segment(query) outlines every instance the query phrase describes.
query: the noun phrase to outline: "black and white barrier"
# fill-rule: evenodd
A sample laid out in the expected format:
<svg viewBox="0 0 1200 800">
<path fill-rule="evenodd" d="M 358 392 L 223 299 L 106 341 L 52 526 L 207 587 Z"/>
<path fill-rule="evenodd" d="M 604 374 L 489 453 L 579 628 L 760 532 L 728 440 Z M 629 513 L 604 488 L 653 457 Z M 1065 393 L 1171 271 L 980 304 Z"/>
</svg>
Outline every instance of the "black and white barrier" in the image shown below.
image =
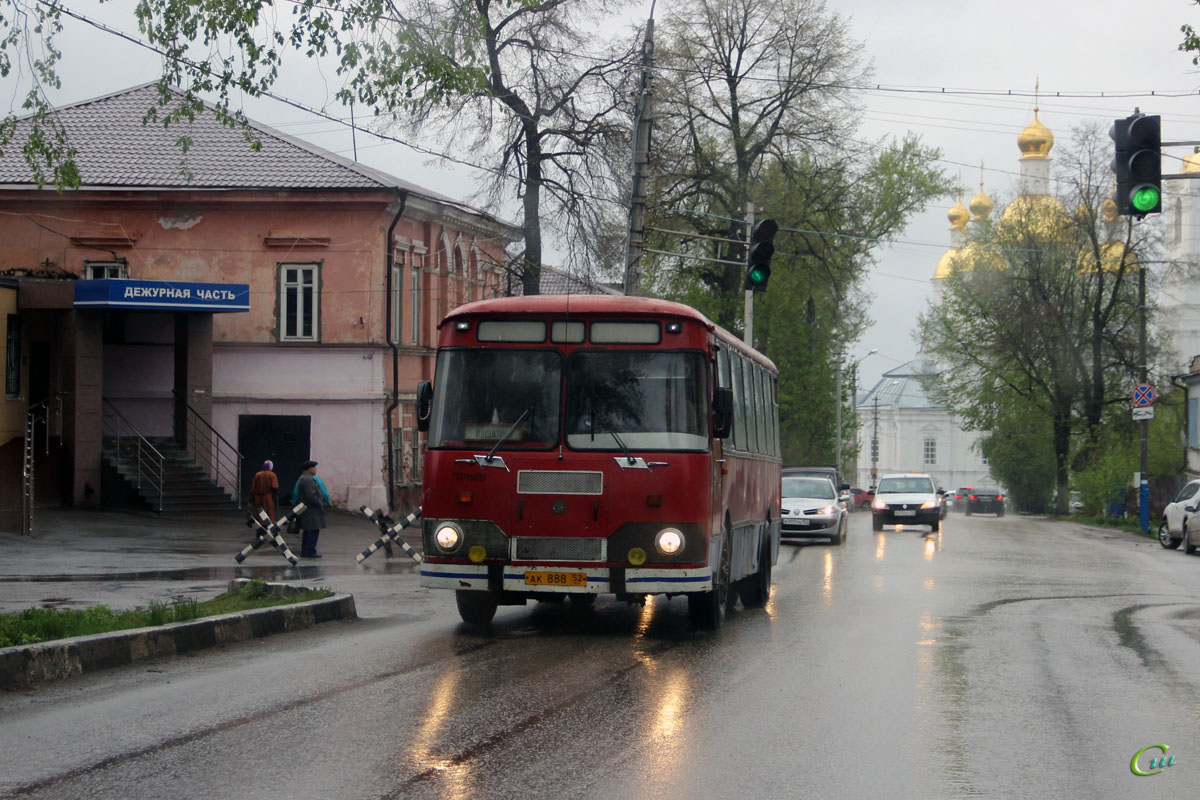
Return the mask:
<svg viewBox="0 0 1200 800">
<path fill-rule="evenodd" d="M 246 524 L 255 529 L 255 541 L 248 545 L 234 557 L 238 563 L 243 562 L 248 555 L 268 541 L 275 547 L 292 566 L 298 566 L 298 559 L 290 550 L 281 533 L 291 521 L 300 515 L 306 508 L 305 503 L 299 503 L 277 521 L 273 522 L 261 508 L 256 515 L 246 520 Z"/>
<path fill-rule="evenodd" d="M 392 524 L 389 517 L 364 505 L 360 507 L 360 511 L 378 525 L 383 535 L 368 548 L 356 556 L 356 561 L 360 563 L 379 549 L 388 546 L 393 542 L 397 544 L 412 558 L 419 564 L 423 562 L 422 555 L 401 539 L 399 535 L 402 530 L 408 527 L 421 516 L 421 508 L 417 509 L 398 523 Z"/>
</svg>

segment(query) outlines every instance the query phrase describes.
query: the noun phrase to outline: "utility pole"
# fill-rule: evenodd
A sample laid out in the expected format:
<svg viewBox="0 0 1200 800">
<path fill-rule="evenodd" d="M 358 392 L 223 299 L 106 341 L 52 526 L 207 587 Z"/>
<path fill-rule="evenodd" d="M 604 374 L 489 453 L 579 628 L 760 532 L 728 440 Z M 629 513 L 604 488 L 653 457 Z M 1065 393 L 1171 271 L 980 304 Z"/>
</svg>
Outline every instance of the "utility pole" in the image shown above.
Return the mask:
<svg viewBox="0 0 1200 800">
<path fill-rule="evenodd" d="M 1140 469 L 1138 490 L 1139 494 L 1139 515 L 1141 528 L 1145 532 L 1149 532 L 1148 449 L 1149 418 L 1140 420 Z M 1138 270 L 1139 349 L 1140 365 L 1140 382 L 1145 385 L 1148 380 L 1146 313 L 1146 265 L 1140 264 Z"/>
<path fill-rule="evenodd" d="M 635 109 L 632 162 L 633 171 L 625 264 L 624 293 L 631 296 L 638 294 L 641 275 L 641 261 L 645 239 L 646 184 L 648 180 L 653 112 L 653 38 L 654 24 L 652 3 L 651 16 L 648 20 L 643 45 L 639 96 Z"/>
<path fill-rule="evenodd" d="M 842 457 L 842 390 L 842 373 L 843 353 L 839 351 L 836 355 L 836 375 L 835 379 L 836 395 L 836 459 L 835 463 L 838 471 L 839 481 L 841 477 Z"/>
<path fill-rule="evenodd" d="M 744 333 L 743 340 L 746 345 L 753 348 L 753 301 L 754 291 L 748 287 L 745 291 L 744 322 Z M 747 231 L 745 241 L 749 245 L 755 220 L 755 210 L 753 201 L 747 201 L 746 212 Z"/>
<path fill-rule="evenodd" d="M 875 396 L 873 406 L 874 414 L 872 444 L 872 461 L 870 487 L 871 491 L 874 491 L 877 481 L 877 476 L 878 472 L 877 467 L 879 449 L 878 438 L 878 425 L 879 421 L 878 414 L 878 396 Z"/>
</svg>

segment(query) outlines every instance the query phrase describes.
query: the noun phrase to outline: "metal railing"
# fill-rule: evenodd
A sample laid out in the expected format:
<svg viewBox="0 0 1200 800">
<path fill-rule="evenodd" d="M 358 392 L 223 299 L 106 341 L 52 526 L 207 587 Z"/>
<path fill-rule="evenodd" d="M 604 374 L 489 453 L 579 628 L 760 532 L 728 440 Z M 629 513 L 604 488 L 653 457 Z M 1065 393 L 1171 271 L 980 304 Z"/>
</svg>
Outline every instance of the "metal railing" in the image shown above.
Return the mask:
<svg viewBox="0 0 1200 800">
<path fill-rule="evenodd" d="M 135 485 L 140 491 L 145 485 L 155 490 L 158 498 L 156 511 L 162 513 L 165 496 L 165 458 L 117 409 L 109 400 L 104 399 L 102 420 L 103 436 L 114 438 L 116 463 L 119 470 L 123 467 L 133 472 Z"/>
<path fill-rule="evenodd" d="M 35 441 L 39 424 L 43 427 L 45 453 L 49 456 L 50 448 L 52 415 L 57 421 L 59 443 L 61 447 L 62 407 L 61 394 L 57 394 L 30 406 L 26 415 L 26 421 L 23 452 L 21 512 L 22 535 L 32 535 L 34 528 L 35 486 L 35 468 L 36 454 Z"/>
<path fill-rule="evenodd" d="M 218 485 L 229 488 L 238 506 L 242 506 L 242 468 L 244 457 L 237 448 L 222 436 L 189 404 L 185 403 L 187 412 L 186 419 L 186 449 L 195 462 L 205 468 Z"/>
</svg>

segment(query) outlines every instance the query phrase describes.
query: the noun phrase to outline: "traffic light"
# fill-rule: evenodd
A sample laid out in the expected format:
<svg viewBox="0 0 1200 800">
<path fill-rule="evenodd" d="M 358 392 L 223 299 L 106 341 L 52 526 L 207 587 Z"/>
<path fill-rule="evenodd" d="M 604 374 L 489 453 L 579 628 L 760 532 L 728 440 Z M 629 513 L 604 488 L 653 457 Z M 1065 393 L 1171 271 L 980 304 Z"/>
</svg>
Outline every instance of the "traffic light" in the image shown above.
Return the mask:
<svg viewBox="0 0 1200 800">
<path fill-rule="evenodd" d="M 1115 120 L 1109 134 L 1115 145 L 1115 156 L 1110 167 L 1116 175 L 1117 183 L 1114 198 L 1120 214 L 1140 217 L 1161 211 L 1161 117 L 1136 114 L 1127 118 Z"/>
<path fill-rule="evenodd" d="M 770 260 L 775 250 L 773 239 L 778 229 L 778 225 L 773 219 L 763 219 L 754 224 L 751 233 L 747 259 L 747 268 L 744 285 L 745 290 L 765 291 L 771 273 Z"/>
</svg>

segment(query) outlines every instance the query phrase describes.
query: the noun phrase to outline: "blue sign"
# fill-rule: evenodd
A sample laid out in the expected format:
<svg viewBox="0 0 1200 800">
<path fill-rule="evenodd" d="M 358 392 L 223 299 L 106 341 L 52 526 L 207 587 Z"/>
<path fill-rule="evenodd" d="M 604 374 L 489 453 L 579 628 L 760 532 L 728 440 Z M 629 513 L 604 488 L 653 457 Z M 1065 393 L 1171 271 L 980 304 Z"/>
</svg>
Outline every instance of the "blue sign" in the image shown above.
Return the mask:
<svg viewBox="0 0 1200 800">
<path fill-rule="evenodd" d="M 228 312 L 249 312 L 249 285 L 115 279 L 79 280 L 75 283 L 75 307 L 121 309 Z"/>
</svg>

